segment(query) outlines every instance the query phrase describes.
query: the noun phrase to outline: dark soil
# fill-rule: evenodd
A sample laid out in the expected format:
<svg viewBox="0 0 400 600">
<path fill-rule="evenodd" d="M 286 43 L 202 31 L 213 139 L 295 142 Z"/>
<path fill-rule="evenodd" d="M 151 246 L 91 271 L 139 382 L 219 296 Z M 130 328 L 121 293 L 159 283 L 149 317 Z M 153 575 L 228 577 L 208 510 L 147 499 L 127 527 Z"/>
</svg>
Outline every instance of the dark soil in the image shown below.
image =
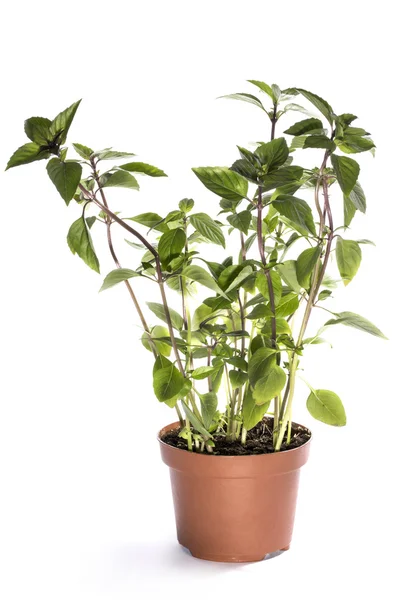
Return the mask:
<svg viewBox="0 0 400 600">
<path fill-rule="evenodd" d="M 215 446 L 212 454 L 205 452 L 204 455 L 223 455 L 227 456 L 248 455 L 266 454 L 274 452 L 272 437 L 273 419 L 269 417 L 264 417 L 264 419 L 248 432 L 245 447 L 238 441 L 228 441 L 224 435 L 220 434 L 214 434 L 214 440 Z M 291 441 L 288 446 L 285 441 L 281 447 L 281 451 L 295 449 L 307 442 L 311 438 L 311 433 L 307 428 L 292 422 L 292 430 Z M 172 446 L 180 449 L 187 450 L 187 441 L 179 437 L 179 429 L 168 431 L 162 438 L 162 441 Z"/>
</svg>

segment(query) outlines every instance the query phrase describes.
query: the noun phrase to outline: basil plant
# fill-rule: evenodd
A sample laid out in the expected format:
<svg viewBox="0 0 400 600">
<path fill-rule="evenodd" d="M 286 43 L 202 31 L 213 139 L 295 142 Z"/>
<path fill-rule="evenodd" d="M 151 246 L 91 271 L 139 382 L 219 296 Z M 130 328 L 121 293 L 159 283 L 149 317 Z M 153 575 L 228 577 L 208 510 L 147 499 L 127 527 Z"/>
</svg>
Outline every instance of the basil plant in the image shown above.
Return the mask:
<svg viewBox="0 0 400 600">
<path fill-rule="evenodd" d="M 168 215 L 153 212 L 124 216 L 113 209 L 109 194 L 114 186 L 139 191 L 136 174 L 164 178 L 165 172 L 151 165 L 133 160 L 134 155 L 108 148 L 98 151 L 76 142 L 67 147 L 67 138 L 79 101 L 52 119 L 33 117 L 25 121 L 25 132 L 30 141 L 18 149 L 9 160 L 7 169 L 36 161 L 46 161 L 46 172 L 66 204 L 77 203 L 82 214 L 71 224 L 67 238 L 69 249 L 99 274 L 101 270 L 91 236 L 92 227 L 102 227 L 115 268 L 105 276 L 101 290 L 123 283 L 126 287 L 143 328 L 142 345 L 154 355 L 153 384 L 155 397 L 176 411 L 181 426 L 180 433 L 190 451 L 212 453 L 216 434 L 245 445 L 247 433 L 268 414 L 273 422 L 273 445 L 276 452 L 290 446 L 293 403 L 298 368 L 307 346 L 324 342 L 322 331 L 337 325 L 349 326 L 382 338 L 382 332 L 364 317 L 351 312 L 332 312 L 330 298 L 334 287 L 341 282 L 349 286 L 361 264 L 363 240 L 348 239 L 348 229 L 357 212 L 366 212 L 366 197 L 359 181 L 360 167 L 353 155 L 374 150 L 374 144 L 367 130 L 354 126 L 355 114 L 336 114 L 326 100 L 299 87 L 281 91 L 278 86 L 252 80 L 259 96 L 241 92 L 227 97 L 254 104 L 270 123 L 270 138 L 249 148 L 238 147 L 238 159 L 229 167 L 199 167 L 192 170 L 216 200 L 216 219 L 201 211 L 192 199 L 182 199 Z M 306 406 L 313 417 L 329 425 L 342 426 L 347 422 L 344 407 L 335 391 L 310 388 Z M 121 265 L 113 241 L 113 230 L 118 226 L 125 230 L 132 250 L 132 265 Z M 214 244 L 224 249 L 228 235 L 237 246 L 235 253 L 216 263 L 201 257 L 203 244 Z M 154 283 L 154 300 L 144 309 L 137 300 L 135 289 L 143 278 Z M 326 313 L 326 322 L 319 331 L 307 331 L 313 309 Z M 282 133 L 276 133 L 282 115 L 306 113 Z M 312 149 L 319 158 L 314 168 L 300 166 Z M 332 209 L 331 192 L 340 188 L 343 206 Z M 167 295 L 179 296 L 179 312 L 169 307 Z M 196 303 L 196 291 L 207 287 L 208 297 Z M 307 100 L 312 113 L 295 102 Z M 70 149 L 76 153 L 76 158 L 66 157 Z M 334 278 L 327 272 L 334 262 Z"/>
</svg>

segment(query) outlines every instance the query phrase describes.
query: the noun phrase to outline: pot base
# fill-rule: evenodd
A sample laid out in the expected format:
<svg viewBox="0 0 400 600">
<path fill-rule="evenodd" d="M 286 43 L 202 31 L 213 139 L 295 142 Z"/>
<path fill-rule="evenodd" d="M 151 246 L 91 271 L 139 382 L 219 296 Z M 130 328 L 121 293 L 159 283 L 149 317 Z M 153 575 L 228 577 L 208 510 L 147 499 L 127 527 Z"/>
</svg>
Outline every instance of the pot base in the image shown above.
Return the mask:
<svg viewBox="0 0 400 600">
<path fill-rule="evenodd" d="M 263 555 L 240 555 L 232 556 L 228 555 L 210 554 L 205 554 L 200 551 L 197 552 L 183 546 L 187 550 L 189 551 L 192 556 L 198 559 L 210 561 L 214 562 L 231 563 L 250 563 L 263 561 L 269 554 L 274 555 L 278 554 L 285 551 L 289 550 L 290 546 L 289 545 L 276 552 Z"/>
</svg>

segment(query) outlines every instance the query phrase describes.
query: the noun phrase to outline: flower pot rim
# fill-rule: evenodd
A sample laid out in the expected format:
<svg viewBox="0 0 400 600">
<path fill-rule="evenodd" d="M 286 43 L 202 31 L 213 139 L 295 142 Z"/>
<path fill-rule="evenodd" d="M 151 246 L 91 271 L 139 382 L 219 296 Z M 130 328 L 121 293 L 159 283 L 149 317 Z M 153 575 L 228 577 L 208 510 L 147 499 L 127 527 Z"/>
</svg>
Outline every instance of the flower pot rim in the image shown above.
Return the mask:
<svg viewBox="0 0 400 600">
<path fill-rule="evenodd" d="M 186 454 L 194 456 L 206 456 L 211 459 L 229 459 L 239 459 L 243 460 L 248 459 L 261 459 L 267 457 L 287 455 L 298 452 L 301 449 L 305 448 L 309 445 L 313 438 L 311 430 L 305 426 L 293 421 L 294 424 L 299 425 L 309 431 L 310 437 L 305 443 L 295 448 L 274 452 L 258 454 L 236 455 L 217 455 L 206 453 L 191 452 L 168 444 L 161 439 L 162 434 L 169 430 L 177 429 L 180 424 L 178 420 L 165 426 L 160 429 L 157 435 L 158 442 L 163 446 L 168 448 L 172 451 Z"/>
</svg>

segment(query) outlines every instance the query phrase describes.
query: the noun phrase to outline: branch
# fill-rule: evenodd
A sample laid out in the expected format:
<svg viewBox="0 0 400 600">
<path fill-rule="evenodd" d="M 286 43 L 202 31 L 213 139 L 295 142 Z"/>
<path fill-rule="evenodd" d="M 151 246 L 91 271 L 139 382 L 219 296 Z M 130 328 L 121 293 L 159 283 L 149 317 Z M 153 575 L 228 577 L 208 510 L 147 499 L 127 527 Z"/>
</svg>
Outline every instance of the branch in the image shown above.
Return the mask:
<svg viewBox="0 0 400 600">
<path fill-rule="evenodd" d="M 262 186 L 258 186 L 257 222 L 257 231 L 258 245 L 261 261 L 264 267 L 266 266 L 265 246 L 262 231 L 262 211 L 263 207 L 262 202 Z M 265 269 L 264 273 L 267 281 L 270 304 L 271 311 L 273 315 L 271 319 L 271 338 L 273 343 L 273 347 L 276 348 L 276 323 L 275 310 L 276 308 L 271 274 L 269 269 Z"/>
<path fill-rule="evenodd" d="M 275 128 L 277 120 L 277 103 L 274 103 L 273 108 L 273 115 L 271 119 L 271 139 L 272 141 L 275 137 Z"/>
<path fill-rule="evenodd" d="M 80 188 L 86 197 L 90 198 L 98 207 L 110 217 L 142 242 L 155 258 L 157 277 L 163 304 L 172 346 L 180 372 L 185 376 L 185 372 L 181 360 L 176 342 L 166 296 L 165 291 L 160 260 L 157 252 L 149 242 L 137 231 L 126 223 L 116 215 L 108 208 L 98 200 L 91 194 L 80 184 Z"/>
<path fill-rule="evenodd" d="M 150 329 L 146 321 L 130 282 L 126 279 L 124 283 L 133 302 L 138 315 L 144 329 L 150 336 L 150 343 L 154 357 L 157 358 L 158 354 L 154 342 L 152 342 Z M 110 252 L 116 266 L 120 269 L 121 265 L 115 252 L 111 232 L 112 219 L 108 214 L 106 217 L 107 239 Z M 103 190 L 100 185 L 98 175 L 95 169 L 95 165 L 92 163 L 93 174 L 99 187 L 104 206 L 108 209 L 108 204 Z"/>
</svg>

